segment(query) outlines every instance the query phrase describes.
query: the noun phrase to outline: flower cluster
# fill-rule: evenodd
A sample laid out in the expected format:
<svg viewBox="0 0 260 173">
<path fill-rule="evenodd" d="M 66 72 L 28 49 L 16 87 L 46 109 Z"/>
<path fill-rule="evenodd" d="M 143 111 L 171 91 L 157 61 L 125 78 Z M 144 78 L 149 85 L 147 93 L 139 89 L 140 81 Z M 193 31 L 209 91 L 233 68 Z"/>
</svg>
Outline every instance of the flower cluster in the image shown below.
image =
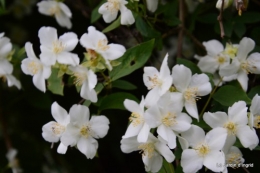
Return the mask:
<svg viewBox="0 0 260 173">
<path fill-rule="evenodd" d="M 21 85 L 20 81 L 19 81 L 12 75 L 13 71 L 13 66 L 10 62 L 13 53 L 12 50 L 12 44 L 10 43 L 10 39 L 6 37 L 4 37 L 4 33 L 0 33 L 0 78 L 3 78 L 3 80 L 7 80 L 8 87 L 15 86 L 19 89 L 21 89 Z"/>
<path fill-rule="evenodd" d="M 103 138 L 107 134 L 109 127 L 109 119 L 102 115 L 94 115 L 90 118 L 89 108 L 85 106 L 81 105 L 73 105 L 70 109 L 69 113 L 63 108 L 54 101 L 51 108 L 51 112 L 55 121 L 52 121 L 46 124 L 42 127 L 42 135 L 45 140 L 49 142 L 53 143 L 61 141 L 58 147 L 57 152 L 61 154 L 65 154 L 68 146 L 77 146 L 81 153 L 83 153 L 88 159 L 92 159 L 96 154 L 98 146 L 97 138 Z"/>
<path fill-rule="evenodd" d="M 255 46 L 255 42 L 250 38 L 244 37 L 239 44 L 231 44 L 227 43 L 225 49 L 219 41 L 215 40 L 211 40 L 207 42 L 203 42 L 207 52 L 207 55 L 202 57 L 196 56 L 199 60 L 198 67 L 204 72 L 212 73 L 215 78 L 215 84 L 217 84 L 221 77 L 223 81 L 229 81 L 237 79 L 244 91 L 246 91 L 248 87 L 248 73 L 256 74 L 260 74 L 260 53 L 254 53 L 247 55 L 253 50 Z"/>
</svg>

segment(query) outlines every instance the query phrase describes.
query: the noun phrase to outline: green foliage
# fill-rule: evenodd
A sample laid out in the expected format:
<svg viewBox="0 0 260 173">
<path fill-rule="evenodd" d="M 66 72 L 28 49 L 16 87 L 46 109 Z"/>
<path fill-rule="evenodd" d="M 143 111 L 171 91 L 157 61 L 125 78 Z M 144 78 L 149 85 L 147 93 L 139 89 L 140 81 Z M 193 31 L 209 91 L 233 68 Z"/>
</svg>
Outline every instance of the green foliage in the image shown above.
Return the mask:
<svg viewBox="0 0 260 173">
<path fill-rule="evenodd" d="M 133 90 L 138 88 L 133 84 L 127 81 L 123 80 L 117 80 L 112 82 L 112 87 L 121 89 L 126 90 Z"/>
<path fill-rule="evenodd" d="M 243 90 L 243 89 L 234 86 L 228 85 L 227 85 L 219 88 L 217 92 L 213 95 L 213 99 L 215 100 L 224 106 L 232 106 L 235 102 L 240 101 L 244 101 L 248 104 L 252 103 L 251 102 L 251 101 Z"/>
<path fill-rule="evenodd" d="M 98 12 L 98 10 L 100 7 L 105 1 L 106 0 L 102 0 L 97 7 L 95 7 L 91 13 L 91 23 L 93 23 L 97 21 L 102 15 Z"/>
<path fill-rule="evenodd" d="M 63 85 L 62 77 L 58 77 L 59 69 L 53 68 L 52 67 L 52 71 L 51 75 L 47 81 L 48 81 L 47 83 L 47 87 L 49 91 L 50 90 L 53 94 L 63 95 L 64 83 Z"/>
<path fill-rule="evenodd" d="M 260 86 L 257 86 L 253 88 L 248 92 L 248 96 L 250 99 L 254 99 L 253 98 L 256 94 L 260 95 Z"/>
<path fill-rule="evenodd" d="M 111 24 L 102 31 L 104 33 L 106 33 L 111 31 L 117 28 L 121 25 L 120 20 L 121 20 L 121 16 L 119 17 Z"/>
<path fill-rule="evenodd" d="M 195 73 L 200 74 L 201 72 L 201 71 L 197 65 L 190 61 L 182 58 L 177 58 L 177 64 L 181 64 L 189 68 L 192 72 L 192 74 L 197 74 Z"/>
<path fill-rule="evenodd" d="M 153 48 L 154 40 L 150 40 L 150 41 L 143 43 L 127 50 L 124 55 L 120 58 L 117 60 L 122 63 L 120 65 L 115 67 L 109 74 L 111 81 L 115 81 L 115 80 L 127 75 L 131 73 L 137 69 L 142 67 L 144 65 L 151 55 Z"/>
</svg>

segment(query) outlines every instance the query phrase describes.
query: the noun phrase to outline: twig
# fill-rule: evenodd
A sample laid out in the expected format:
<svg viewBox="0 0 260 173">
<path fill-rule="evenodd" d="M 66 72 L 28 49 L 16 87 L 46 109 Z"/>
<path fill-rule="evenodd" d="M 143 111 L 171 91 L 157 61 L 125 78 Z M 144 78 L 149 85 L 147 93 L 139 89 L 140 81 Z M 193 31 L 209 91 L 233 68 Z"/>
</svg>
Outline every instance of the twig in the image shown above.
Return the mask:
<svg viewBox="0 0 260 173">
<path fill-rule="evenodd" d="M 220 13 L 217 19 L 219 22 L 221 34 L 221 38 L 224 38 L 225 34 L 222 20 L 223 15 L 222 17 L 223 13 L 224 5 L 224 0 L 222 0 L 222 5 L 221 6 Z"/>
<path fill-rule="evenodd" d="M 182 52 L 183 36 L 184 32 L 183 28 L 184 24 L 184 4 L 183 0 L 179 0 L 179 18 L 181 22 L 179 26 L 180 30 L 179 28 L 178 39 L 177 55 L 178 58 L 182 57 Z"/>
</svg>

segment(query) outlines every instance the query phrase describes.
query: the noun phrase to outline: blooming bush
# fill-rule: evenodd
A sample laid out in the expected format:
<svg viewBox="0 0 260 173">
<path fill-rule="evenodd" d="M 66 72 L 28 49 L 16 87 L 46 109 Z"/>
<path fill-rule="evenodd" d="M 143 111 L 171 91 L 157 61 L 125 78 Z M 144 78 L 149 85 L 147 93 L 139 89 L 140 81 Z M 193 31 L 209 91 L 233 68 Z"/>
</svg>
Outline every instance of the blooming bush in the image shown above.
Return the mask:
<svg viewBox="0 0 260 173">
<path fill-rule="evenodd" d="M 94 1 L 72 0 L 34 0 L 10 1 L 0 0 L 0 76 L 2 80 L 0 86 L 0 141 L 2 157 L 0 159 L 0 172 L 40 172 L 45 173 L 56 172 L 109 172 L 113 173 L 130 172 L 190 173 L 201 172 L 254 172 L 259 169 L 259 161 L 260 95 L 259 79 L 260 69 L 260 56 L 259 11 L 260 5 L 258 1 L 238 0 L 199 1 L 193 0 L 104 0 Z"/>
</svg>

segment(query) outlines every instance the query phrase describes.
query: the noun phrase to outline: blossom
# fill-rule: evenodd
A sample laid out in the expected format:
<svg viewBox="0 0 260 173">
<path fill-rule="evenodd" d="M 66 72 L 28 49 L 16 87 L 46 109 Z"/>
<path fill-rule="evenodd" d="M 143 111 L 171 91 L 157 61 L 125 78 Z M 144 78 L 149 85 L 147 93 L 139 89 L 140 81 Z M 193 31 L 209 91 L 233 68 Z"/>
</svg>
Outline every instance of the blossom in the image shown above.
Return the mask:
<svg viewBox="0 0 260 173">
<path fill-rule="evenodd" d="M 149 171 L 154 172 L 158 172 L 162 166 L 163 159 L 162 156 L 166 159 L 166 161 L 170 163 L 174 161 L 175 157 L 171 150 L 167 147 L 167 145 L 162 142 L 155 137 L 150 133 L 147 142 L 143 143 L 141 143 L 137 141 L 137 137 L 123 138 L 120 143 L 121 143 L 121 148 L 122 152 L 127 153 L 129 153 L 135 151 L 141 150 L 142 155 L 142 159 L 145 165 L 145 169 L 148 173 Z"/>
<path fill-rule="evenodd" d="M 75 77 L 75 82 L 76 86 L 81 86 L 80 96 L 85 99 L 89 100 L 92 102 L 97 102 L 97 94 L 94 88 L 96 88 L 95 87 L 97 83 L 97 77 L 95 73 L 91 70 L 89 70 L 86 68 L 80 65 L 79 66 L 71 67 L 69 67 L 72 72 L 73 72 L 73 76 Z"/>
<path fill-rule="evenodd" d="M 52 143 L 57 142 L 59 141 L 62 135 L 63 135 L 66 128 L 66 127 L 70 121 L 70 117 L 66 110 L 60 106 L 57 102 L 54 102 L 51 107 L 51 111 L 52 115 L 55 120 L 56 121 L 51 121 L 43 126 L 42 129 L 42 135 L 45 140 Z M 66 146 L 61 142 L 57 150 L 57 152 L 61 154 L 65 154 L 67 150 L 67 146 Z"/>
<path fill-rule="evenodd" d="M 95 155 L 98 147 L 98 143 L 96 139 L 101 138 L 102 138 L 107 134 L 109 127 L 109 119 L 102 115 L 96 116 L 92 116 L 90 120 L 89 119 L 89 111 L 88 107 L 80 105 L 73 105 L 70 110 L 69 112 L 70 116 L 70 122 L 61 138 L 61 142 L 67 146 L 70 145 L 72 146 L 77 145 L 77 147 L 80 151 L 82 153 L 86 155 L 86 157 L 92 159 Z"/>
<path fill-rule="evenodd" d="M 144 67 L 144 69 L 143 80 L 146 87 L 150 90 L 146 97 L 146 106 L 148 106 L 148 107 L 154 104 L 159 98 L 161 96 L 166 93 L 167 90 L 169 90 L 172 84 L 172 77 L 171 77 L 169 68 L 167 63 L 168 59 L 168 55 L 167 53 L 162 63 L 160 70 L 160 72 L 154 67 Z"/>
<path fill-rule="evenodd" d="M 212 113 L 208 112 L 203 115 L 203 119 L 211 128 L 224 127 L 228 134 L 227 143 L 232 143 L 236 140 L 236 136 L 238 137 L 242 145 L 246 148 L 253 149 L 258 145 L 259 141 L 255 131 L 251 129 L 250 128 L 247 124 L 248 124 L 247 111 L 246 103 L 244 101 L 240 101 L 235 103 L 230 107 L 228 109 L 228 115 L 224 112 L 218 112 Z"/>
<path fill-rule="evenodd" d="M 155 12 L 158 6 L 158 0 L 148 0 L 146 1 L 147 5 L 147 9 L 152 12 Z"/>
<path fill-rule="evenodd" d="M 52 0 L 48 0 L 46 1 L 42 1 L 38 3 L 37 4 L 39 12 L 45 15 L 52 16 L 54 16 L 56 20 L 60 26 L 65 27 L 69 29 L 72 27 L 72 23 L 71 23 L 70 19 L 72 16 L 72 14 L 69 8 L 63 2 L 59 2 Z"/>
<path fill-rule="evenodd" d="M 205 132 L 200 127 L 193 125 L 192 125 L 190 129 L 186 131 L 181 134 L 189 143 L 189 145 L 193 148 L 191 149 L 184 149 L 182 153 L 181 160 L 181 165 L 185 173 L 191 173 L 196 172 L 201 169 L 203 165 L 209 169 L 215 172 L 219 172 L 223 170 L 224 168 L 223 166 L 219 167 L 218 164 L 223 165 L 224 165 L 225 161 L 225 157 L 223 151 L 221 151 L 225 143 L 226 137 L 227 139 L 227 134 L 225 130 L 222 128 L 216 128 L 209 131 L 205 136 Z"/>
<path fill-rule="evenodd" d="M 9 149 L 6 155 L 6 159 L 7 158 L 9 163 L 8 164 L 8 165 L 12 170 L 13 173 L 21 173 L 22 171 L 22 170 L 19 165 L 19 160 L 17 159 L 17 155 L 18 151 L 16 149 L 10 148 L 12 149 Z"/>
<path fill-rule="evenodd" d="M 121 13 L 121 24 L 124 25 L 130 25 L 134 23 L 135 21 L 134 17 L 131 11 L 125 6 L 128 2 L 125 0 L 107 0 L 107 2 L 100 6 L 100 7 L 98 10 L 99 13 L 103 15 L 103 18 L 106 23 L 109 23 L 116 19 L 119 10 Z"/>
<path fill-rule="evenodd" d="M 25 58 L 22 62 L 21 67 L 23 72 L 28 75 L 32 75 L 33 77 L 33 82 L 36 87 L 40 90 L 44 92 L 46 91 L 45 79 L 48 79 L 51 74 L 51 67 L 49 66 L 44 65 L 36 56 L 33 49 L 32 44 L 29 42 L 28 41 L 25 45 L 25 49 L 27 54 L 27 58 Z"/>
<path fill-rule="evenodd" d="M 248 53 L 252 51 L 255 47 L 255 43 L 252 39 L 245 37 L 239 43 L 236 57 L 234 58 L 233 59 L 231 64 L 222 68 L 221 68 L 219 72 L 221 76 L 227 76 L 236 75 L 236 78 L 242 87 L 244 91 L 246 91 L 248 86 L 248 74 L 251 73 L 256 74 L 260 74 L 260 53 L 253 53 L 248 56 Z"/>
<path fill-rule="evenodd" d="M 145 102 L 143 97 L 140 104 L 138 104 L 134 101 L 127 99 L 125 99 L 124 104 L 125 108 L 132 113 L 129 119 L 131 123 L 130 123 L 124 136 L 123 137 L 123 138 L 127 138 L 135 136 L 137 136 L 137 141 L 140 142 L 146 142 L 149 134 L 150 129 L 149 125 L 145 122 L 144 115 L 145 109 L 144 111 L 144 106 Z"/>
<path fill-rule="evenodd" d="M 172 70 L 172 72 L 173 84 L 176 89 L 183 94 L 184 101 L 184 105 L 187 112 L 193 117 L 197 119 L 199 118 L 198 116 L 198 112 L 197 108 L 196 101 L 198 98 L 198 96 L 204 96 L 210 93 L 212 89 L 208 76 L 205 74 L 195 74 L 192 76 L 190 69 L 182 65 L 175 65 Z"/>
<path fill-rule="evenodd" d="M 251 127 L 252 130 L 254 126 L 257 130 L 258 129 L 260 128 L 260 97 L 257 93 L 252 100 L 250 108 L 249 121 L 249 123 L 248 121 L 250 127 Z"/>
<path fill-rule="evenodd" d="M 41 46 L 40 47 L 41 51 L 40 58 L 43 64 L 50 66 L 55 64 L 57 59 L 57 63 L 75 66 L 79 64 L 79 59 L 78 55 L 70 52 L 68 51 L 72 51 L 76 46 L 78 42 L 78 39 L 76 34 L 72 32 L 68 32 L 64 34 L 58 38 L 56 29 L 52 27 L 41 27 L 39 31 L 38 35 L 40 39 Z"/>
<path fill-rule="evenodd" d="M 126 50 L 124 46 L 117 44 L 108 44 L 108 41 L 106 36 L 101 32 L 96 30 L 95 28 L 96 27 L 90 26 L 88 28 L 88 33 L 83 34 L 80 39 L 80 41 L 81 45 L 87 49 L 87 51 L 94 51 L 99 54 L 103 57 L 107 66 L 109 70 L 112 70 L 112 65 L 111 67 L 110 61 L 113 60 L 120 58 L 125 52 Z"/>
<path fill-rule="evenodd" d="M 158 102 L 158 104 L 148 108 L 145 113 L 145 120 L 150 127 L 153 128 L 158 127 L 157 130 L 158 135 L 164 140 L 165 140 L 168 145 L 170 149 L 172 149 L 176 147 L 176 133 L 180 133 L 185 131 L 189 129 L 191 126 L 192 119 L 185 113 L 181 113 L 183 107 L 182 94 L 180 93 L 166 93 L 166 94 L 162 96 Z"/>
</svg>

